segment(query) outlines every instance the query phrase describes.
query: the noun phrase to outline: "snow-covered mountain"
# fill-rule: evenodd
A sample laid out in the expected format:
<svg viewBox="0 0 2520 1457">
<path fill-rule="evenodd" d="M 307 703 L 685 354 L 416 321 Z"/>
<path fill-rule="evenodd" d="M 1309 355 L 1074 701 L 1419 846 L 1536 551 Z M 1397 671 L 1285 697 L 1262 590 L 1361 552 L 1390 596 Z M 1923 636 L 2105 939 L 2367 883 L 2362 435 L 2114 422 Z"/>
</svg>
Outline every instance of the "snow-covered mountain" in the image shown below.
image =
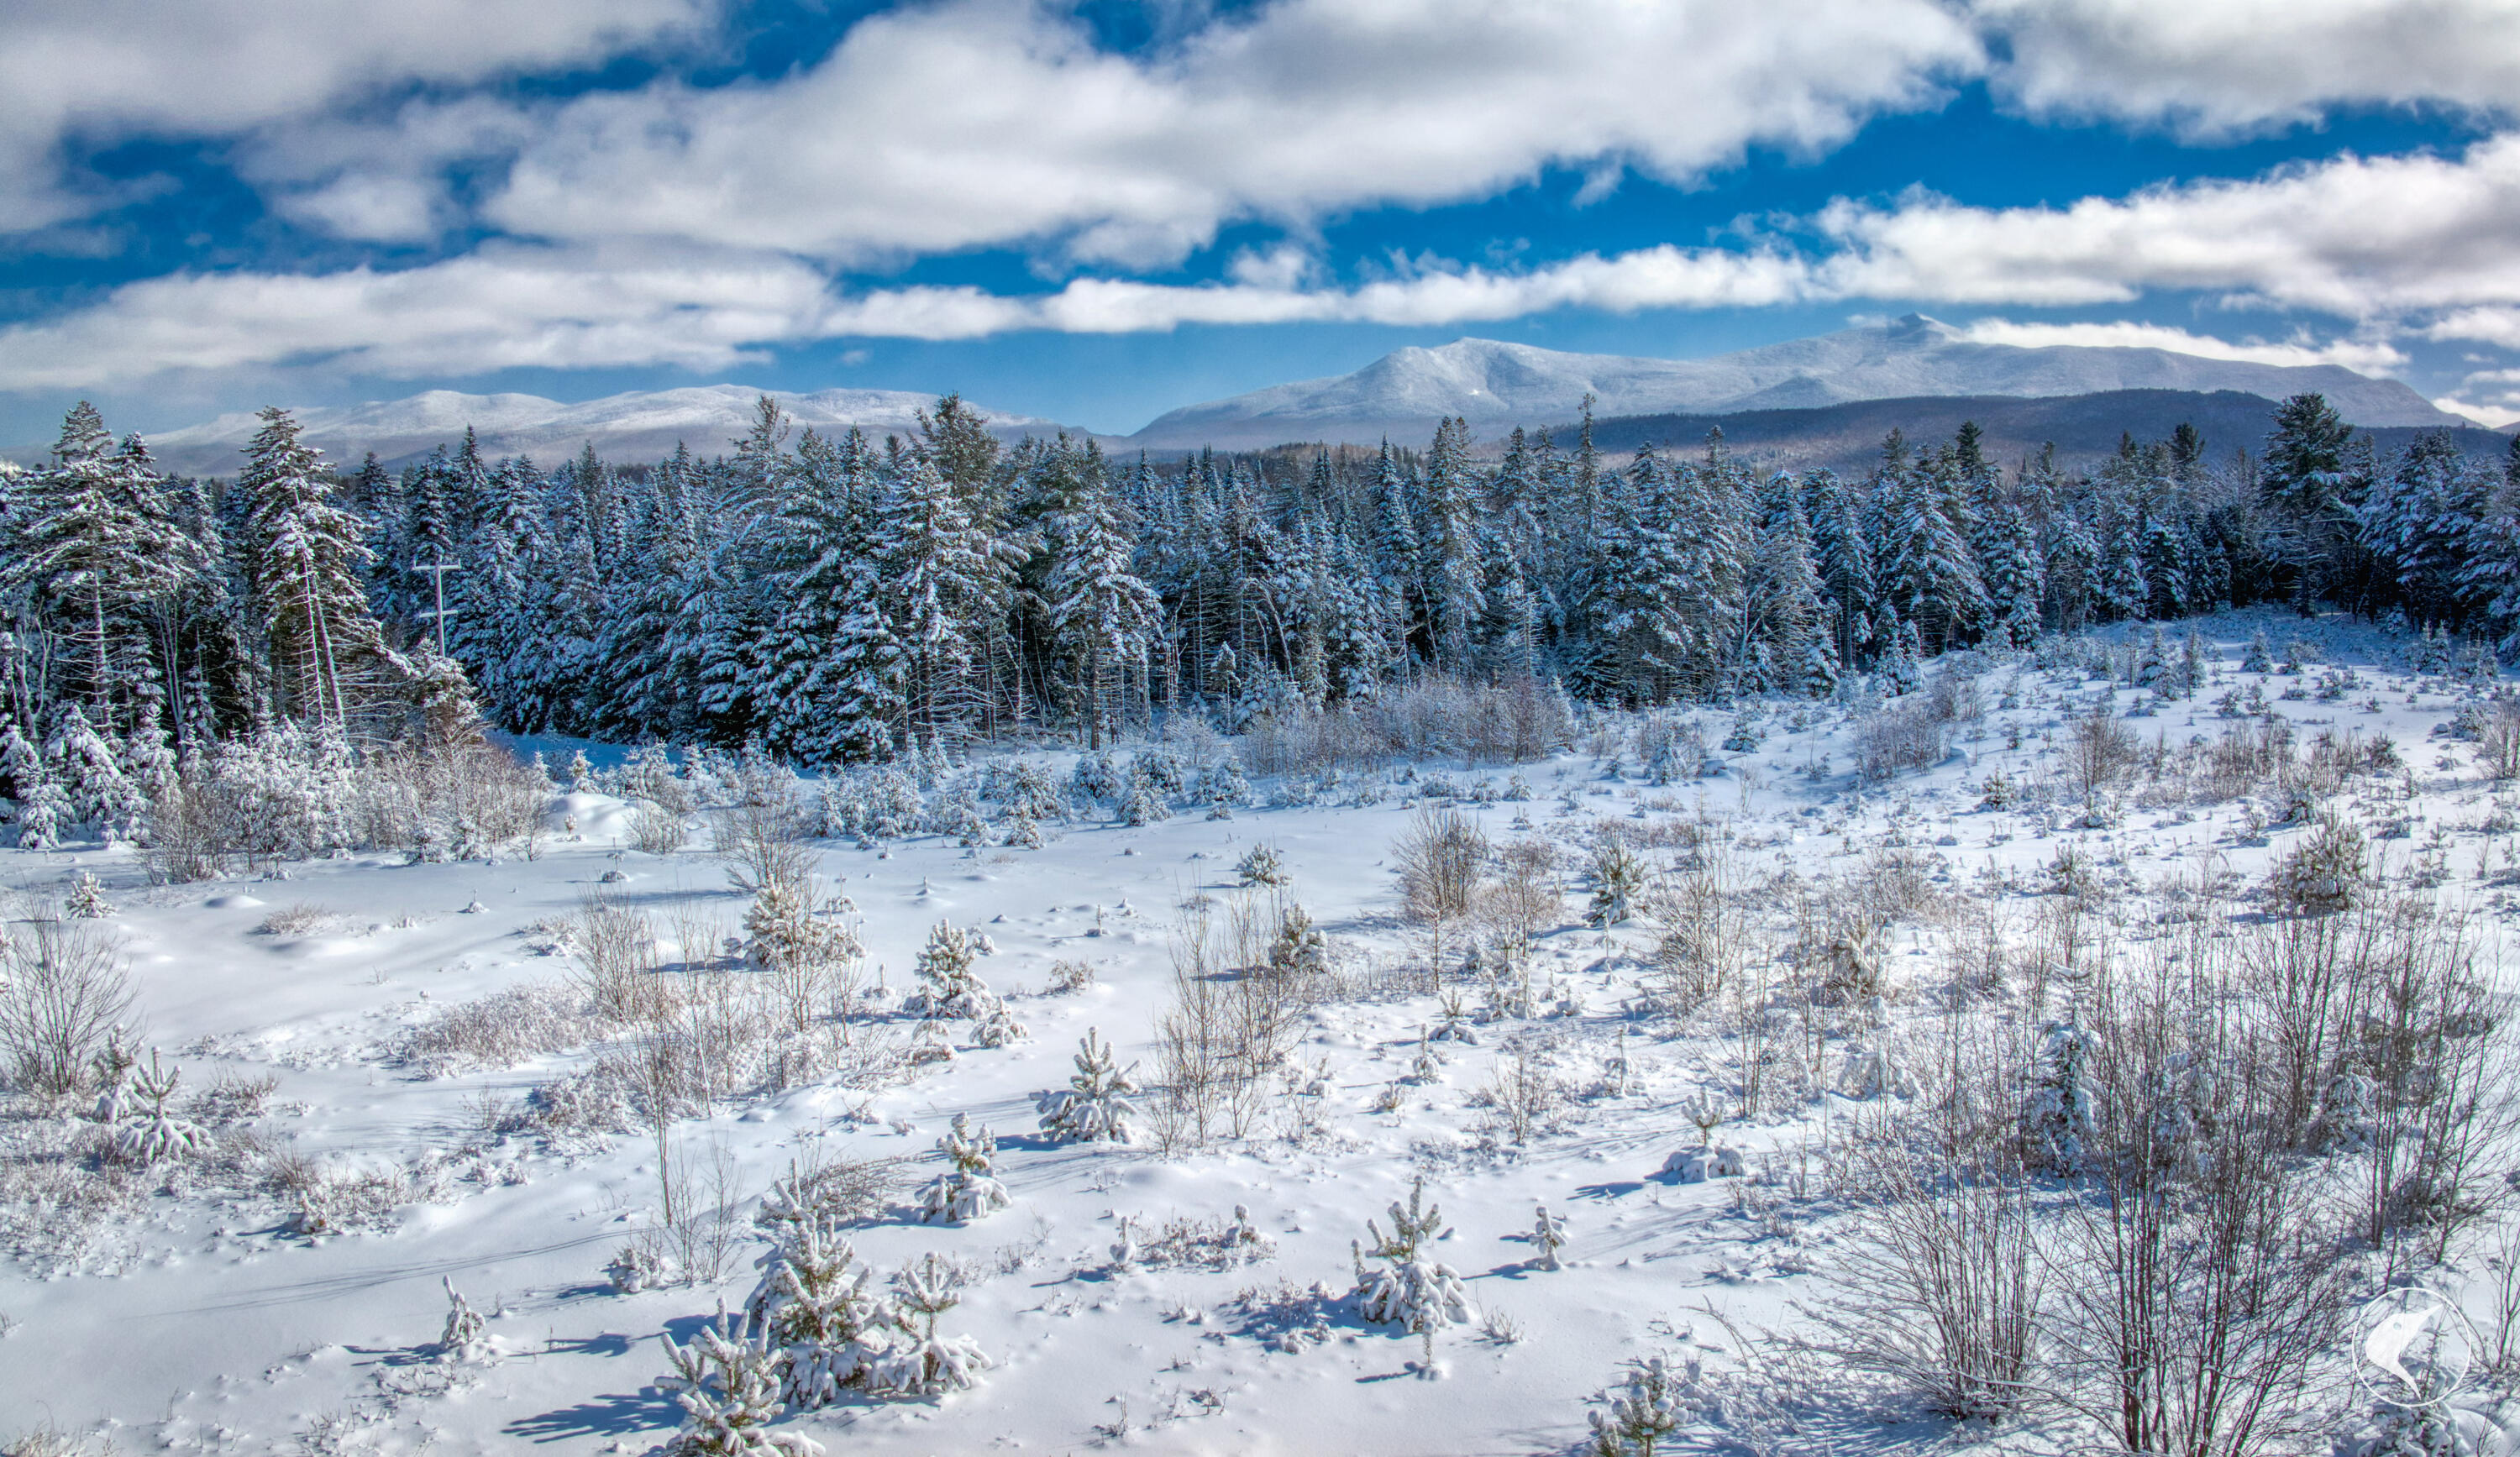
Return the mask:
<svg viewBox="0 0 2520 1457">
<path fill-rule="evenodd" d="M 1250 447 L 1292 441 L 1422 441 L 1440 418 L 1459 415 L 1489 435 L 1515 424 L 1558 424 L 1575 418 L 1588 391 L 1602 418 L 1672 413 L 1704 414 L 1819 407 L 1863 400 L 1951 396 L 2060 397 L 2120 390 L 2239 391 L 2274 400 L 2311 390 L 2324 394 L 2355 423 L 2367 426 L 2457 424 L 2402 381 L 2373 378 L 2337 366 L 2292 367 L 2214 359 L 2141 347 L 2022 346 L 1972 342 L 1951 326 L 1914 314 L 1895 321 L 1702 359 L 1675 360 L 1570 353 L 1469 337 L 1437 348 L 1402 348 L 1350 375 L 1291 383 L 1168 412 L 1130 438 L 1137 445 Z"/>
<path fill-rule="evenodd" d="M 491 456 L 529 455 L 547 466 L 575 456 L 587 441 L 607 460 L 636 462 L 661 459 L 683 442 L 701 457 L 721 454 L 749 427 L 759 390 L 732 383 L 615 395 L 575 405 L 523 394 L 474 395 L 437 389 L 398 400 L 296 411 L 310 440 L 337 462 L 354 462 L 371 450 L 391 464 L 459 439 L 468 424 L 476 431 L 482 452 Z M 808 393 L 768 391 L 798 423 L 829 432 L 856 424 L 876 434 L 916 429 L 916 411 L 934 406 L 935 396 L 911 391 L 831 389 Z M 170 469 L 221 474 L 237 468 L 240 450 L 259 426 L 254 415 L 240 413 L 148 438 L 152 449 Z M 997 432 L 1009 436 L 1056 431 L 1054 421 L 979 407 Z"/>
</svg>

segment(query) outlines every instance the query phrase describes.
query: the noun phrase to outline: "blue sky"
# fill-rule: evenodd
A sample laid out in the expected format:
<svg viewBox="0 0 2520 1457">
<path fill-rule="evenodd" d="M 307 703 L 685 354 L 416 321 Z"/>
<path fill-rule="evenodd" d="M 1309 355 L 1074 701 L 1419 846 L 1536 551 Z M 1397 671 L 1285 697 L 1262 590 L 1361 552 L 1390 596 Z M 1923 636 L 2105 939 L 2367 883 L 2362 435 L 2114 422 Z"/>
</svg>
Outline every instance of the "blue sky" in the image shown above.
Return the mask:
<svg viewBox="0 0 2520 1457">
<path fill-rule="evenodd" d="M 819 5 L 691 0 L 19 0 L 0 23 L 0 444 L 45 438 L 70 400 L 96 398 L 116 426 L 159 431 L 258 403 L 334 404 L 444 387 L 570 398 L 696 382 L 960 390 L 994 407 L 1123 433 L 1172 406 L 1360 366 L 1394 347 L 1481 334 L 1572 349 L 1686 358 L 1920 309 L 2001 342 L 2136 342 L 2387 374 L 2492 423 L 2520 418 L 2520 16 L 2508 0 L 1275 0 L 1271 3 Z"/>
</svg>

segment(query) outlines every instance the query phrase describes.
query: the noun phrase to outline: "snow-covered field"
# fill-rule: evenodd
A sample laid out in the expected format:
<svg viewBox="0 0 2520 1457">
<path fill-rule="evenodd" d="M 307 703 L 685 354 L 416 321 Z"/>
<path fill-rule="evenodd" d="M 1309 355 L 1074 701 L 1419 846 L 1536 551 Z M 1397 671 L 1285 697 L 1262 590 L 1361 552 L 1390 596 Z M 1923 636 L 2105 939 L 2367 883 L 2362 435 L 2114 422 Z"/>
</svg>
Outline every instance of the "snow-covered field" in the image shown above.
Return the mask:
<svg viewBox="0 0 2520 1457">
<path fill-rule="evenodd" d="M 820 875 L 849 898 L 866 958 L 856 1018 L 800 1032 L 794 1086 L 733 1088 L 665 1133 L 690 1198 L 737 1203 L 720 1275 L 618 1291 L 606 1265 L 659 1218 L 658 1140 L 645 1127 L 555 1116 L 552 1088 L 625 1045 L 617 1033 L 546 1051 L 583 1019 L 577 919 L 592 896 L 651 920 L 663 977 L 744 988 L 721 951 L 746 911 L 695 809 L 691 846 L 662 856 L 632 849 L 631 806 L 596 791 L 567 795 L 533 858 L 414 865 L 379 856 L 292 863 L 276 875 L 154 887 L 130 851 L 0 852 L 7 885 L 54 897 L 77 871 L 97 875 L 138 992 L 139 1040 L 180 1070 L 179 1105 L 213 1143 L 140 1170 L 94 1157 L 96 1123 L 15 1105 L 1 1124 L 0 1435 L 47 1423 L 140 1451 L 644 1452 L 675 1432 L 665 1347 L 752 1293 L 760 1197 L 790 1168 L 875 1162 L 895 1175 L 886 1207 L 846 1233 L 879 1277 L 938 1251 L 967 1286 L 940 1325 L 990 1358 L 972 1389 L 930 1397 L 851 1395 L 779 1425 L 842 1451 L 1545 1453 L 1571 1450 L 1627 1360 L 1692 1353 L 1734 1391 L 1735 1436 L 1755 1406 L 1759 1331 L 1826 1303 L 1855 1220 L 1824 1172 L 1861 1121 L 1899 1101 L 1903 1049 L 1959 996 L 2021 1024 L 2057 1013 L 1985 938 L 2024 947 L 2067 869 L 2095 905 L 2175 880 L 2234 886 L 2233 917 L 2307 834 L 2269 784 L 2218 799 L 2179 775 L 2177 756 L 2268 713 L 2291 721 L 2302 754 L 2324 729 L 2394 741 L 2399 766 L 2343 775 L 2321 804 L 2364 828 L 2381 873 L 2468 905 L 2490 961 L 2509 924 L 2513 813 L 2475 744 L 2439 731 L 2488 687 L 2415 659 L 2417 642 L 2331 618 L 2243 614 L 2201 621 L 2208 680 L 2177 701 L 2126 683 L 2145 628 L 2049 645 L 2040 665 L 1980 661 L 1936 767 L 1859 784 L 1856 705 L 1773 704 L 1731 751 L 1732 712 L 1594 719 L 1569 750 L 1522 767 L 1430 762 L 1256 782 L 1228 818 L 1182 798 L 1164 820 L 1127 828 L 1109 811 L 1042 824 L 1038 850 L 936 836 L 811 842 Z M 1065 1085 L 1079 1038 L 1095 1029 L 1150 1083 L 1189 905 L 1203 899 L 1218 939 L 1270 893 L 1239 889 L 1238 862 L 1265 844 L 1331 949 L 1294 1015 L 1292 1053 L 1228 1108 L 1204 1145 L 1159 1149 L 1150 1091 L 1129 1145 L 1049 1141 L 1037 1128 L 1034 1095 Z M 1403 915 L 1392 846 L 1432 803 L 1452 804 L 1498 848 L 1550 844 L 1528 978 L 1462 976 L 1467 923 L 1445 926 L 1442 986 L 1423 975 L 1430 930 Z M 1710 955 L 1745 963 L 1734 987 L 1684 1015 L 1661 963 L 1671 914 L 1585 925 L 1600 821 L 1618 821 L 1662 885 L 1716 884 L 1730 897 Z M 1431 1249 L 1464 1283 L 1468 1315 L 1420 1338 L 1362 1318 L 1351 1249 L 1420 1175 L 1448 1229 Z M 1824 1009 L 1776 964 L 1822 889 L 1895 883 L 1898 917 L 1874 946 L 1880 997 Z M 915 1066 L 914 963 L 940 920 L 987 938 L 976 970 L 1029 1036 L 988 1048 L 954 1021 L 955 1056 Z M 916 1217 L 953 1118 L 994 1131 L 1009 1208 L 958 1225 Z M 2090 801 L 2065 790 L 2071 724 L 2103 702 L 2161 758 L 2134 764 Z M 1928 1444 L 1950 1430 L 1851 1378 L 1839 1437 Z M 1650 739 L 1695 719 L 1711 761 L 1649 783 Z M 2241 670 L 2255 631 L 2321 649 L 2300 672 Z M 1744 1171 L 1689 1181 L 1666 1160 L 1704 1141 L 1703 1125 Z M 441 1352 L 450 1285 L 484 1318 L 485 1344 Z M 1530 1238 L 1542 1205 L 1564 1220 L 1559 1269 Z M 524 1046 L 514 1062 L 464 1055 L 506 1034 Z M 1993 774 L 2013 786 L 2006 808 L 1980 808 Z M 1075 754 L 1034 754 L 1066 785 Z M 2079 1441 L 2051 1415 L 2041 1442 Z"/>
</svg>

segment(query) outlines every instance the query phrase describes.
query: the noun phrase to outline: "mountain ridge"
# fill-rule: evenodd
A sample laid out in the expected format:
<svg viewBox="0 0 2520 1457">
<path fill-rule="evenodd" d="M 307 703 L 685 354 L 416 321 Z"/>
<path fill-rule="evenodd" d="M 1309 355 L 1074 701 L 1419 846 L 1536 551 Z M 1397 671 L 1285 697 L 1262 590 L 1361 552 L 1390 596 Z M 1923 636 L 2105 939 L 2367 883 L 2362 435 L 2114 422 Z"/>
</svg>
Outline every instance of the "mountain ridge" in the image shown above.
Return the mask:
<svg viewBox="0 0 2520 1457">
<path fill-rule="evenodd" d="M 2402 381 L 2369 377 L 2337 365 L 2288 366 L 2212 359 L 2150 347 L 1980 344 L 1941 322 L 1912 313 L 1901 319 L 1694 360 L 1572 353 L 1469 336 L 1445 345 L 1397 349 L 1349 375 L 1295 381 L 1170 411 L 1128 438 L 1133 445 L 1172 449 L 1202 444 L 1236 448 L 1314 439 L 1351 443 L 1424 436 L 1441 418 L 1460 416 L 1483 433 L 1571 419 L 1590 392 L 1596 416 L 1714 415 L 1762 410 L 1821 408 L 1866 400 L 1967 396 L 2053 398 L 2134 389 L 2240 392 L 2273 399 L 2313 390 L 2327 395 L 2352 421 L 2375 426 L 2458 424 Z"/>
</svg>

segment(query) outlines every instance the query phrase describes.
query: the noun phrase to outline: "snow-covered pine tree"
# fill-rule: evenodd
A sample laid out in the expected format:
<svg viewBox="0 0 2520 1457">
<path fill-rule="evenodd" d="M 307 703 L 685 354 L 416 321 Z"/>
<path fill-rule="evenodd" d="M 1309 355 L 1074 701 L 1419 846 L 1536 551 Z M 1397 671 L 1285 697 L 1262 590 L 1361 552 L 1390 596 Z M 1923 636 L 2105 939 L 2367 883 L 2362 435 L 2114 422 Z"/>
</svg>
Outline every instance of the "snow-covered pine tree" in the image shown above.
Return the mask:
<svg viewBox="0 0 2520 1457">
<path fill-rule="evenodd" d="M 901 1312 L 900 1323 L 907 1340 L 881 1359 L 870 1383 L 873 1390 L 930 1395 L 972 1388 L 978 1373 L 994 1364 L 970 1336 L 943 1336 L 938 1329 L 940 1317 L 961 1303 L 962 1279 L 949 1260 L 931 1251 L 894 1276 L 894 1299 Z"/>
<path fill-rule="evenodd" d="M 1052 558 L 1045 586 L 1045 603 L 1053 639 L 1075 667 L 1079 715 L 1086 726 L 1089 748 L 1098 750 L 1125 722 L 1128 688 L 1144 676 L 1163 609 L 1159 597 L 1133 570 L 1132 528 L 1120 500 L 1101 482 L 1097 468 L 1068 510 L 1050 521 Z"/>
<path fill-rule="evenodd" d="M 334 477 L 322 465 L 319 452 L 301 442 L 299 427 L 288 411 L 276 407 L 259 412 L 262 425 L 253 438 L 237 487 L 246 503 L 248 579 L 257 619 L 264 635 L 276 710 L 281 716 L 320 719 L 338 726 L 373 703 L 382 669 L 380 628 L 368 605 L 362 580 L 368 552 L 357 518 L 332 503 Z"/>
<path fill-rule="evenodd" d="M 995 1174 L 996 1141 L 989 1129 L 971 1127 L 966 1113 L 955 1113 L 947 1133 L 939 1138 L 935 1147 L 948 1159 L 950 1168 L 935 1178 L 922 1193 L 920 1218 L 926 1221 L 964 1223 L 1009 1207 L 1012 1200 Z"/>
<path fill-rule="evenodd" d="M 1370 1218 L 1371 1250 L 1351 1246 L 1357 1274 L 1352 1294 L 1361 1319 L 1376 1324 L 1400 1324 L 1413 1333 L 1428 1335 L 1448 1324 L 1466 1322 L 1471 1317 L 1466 1289 L 1456 1269 L 1434 1258 L 1429 1247 L 1446 1232 L 1439 1208 L 1423 1203 L 1424 1178 L 1414 1179 L 1406 1208 L 1395 1200 L 1386 1211 L 1394 1228 L 1387 1235 Z M 1367 1259 L 1382 1261 L 1378 1267 L 1367 1265 Z"/>
<path fill-rule="evenodd" d="M 779 1353 L 770 1347 L 764 1335 L 741 1335 L 722 1311 L 712 1324 L 701 1327 L 689 1342 L 678 1346 L 668 1334 L 659 1335 L 674 1372 L 664 1380 L 686 1414 L 681 1432 L 666 1448 L 667 1457 L 820 1457 L 822 1446 L 802 1435 L 767 1430 L 779 1415 L 781 1385 Z"/>
<path fill-rule="evenodd" d="M 1048 1136 L 1071 1141 L 1127 1143 L 1131 1138 L 1131 1121 L 1139 1112 L 1131 1096 L 1139 1090 L 1129 1076 L 1136 1065 L 1123 1069 L 1118 1065 L 1109 1044 L 1101 1040 L 1097 1030 L 1090 1028 L 1074 1057 L 1076 1070 L 1067 1088 L 1043 1092 L 1035 1097 L 1040 1126 Z"/>
</svg>

